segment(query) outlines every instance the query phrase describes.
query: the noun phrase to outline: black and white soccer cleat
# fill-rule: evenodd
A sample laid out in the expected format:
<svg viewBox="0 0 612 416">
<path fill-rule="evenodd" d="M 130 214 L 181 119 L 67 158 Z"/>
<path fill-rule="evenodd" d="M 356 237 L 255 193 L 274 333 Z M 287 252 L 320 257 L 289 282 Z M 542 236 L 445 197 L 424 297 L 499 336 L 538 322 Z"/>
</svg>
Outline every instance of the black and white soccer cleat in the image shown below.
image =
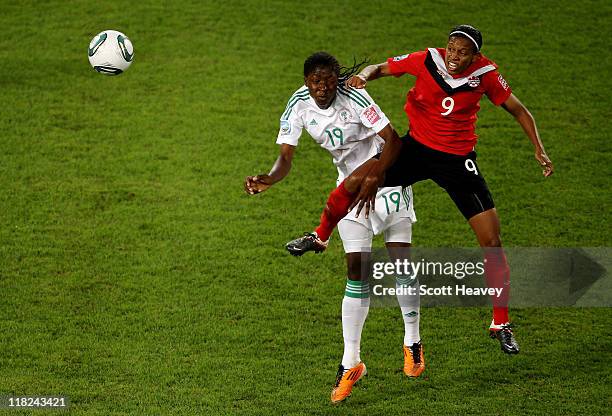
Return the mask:
<svg viewBox="0 0 612 416">
<path fill-rule="evenodd" d="M 500 342 L 501 349 L 504 353 L 509 354 L 519 354 L 519 346 L 517 342 L 514 337 L 511 327 L 510 323 L 499 325 L 495 325 L 492 323 L 490 327 L 490 331 L 489 334 L 491 338 L 496 339 Z"/>
<path fill-rule="evenodd" d="M 301 237 L 291 241 L 286 244 L 286 249 L 294 256 L 300 256 L 309 251 L 313 251 L 316 253 L 320 253 L 324 251 L 327 247 L 328 243 L 327 241 L 322 241 L 314 231 L 310 233 L 306 233 Z"/>
</svg>

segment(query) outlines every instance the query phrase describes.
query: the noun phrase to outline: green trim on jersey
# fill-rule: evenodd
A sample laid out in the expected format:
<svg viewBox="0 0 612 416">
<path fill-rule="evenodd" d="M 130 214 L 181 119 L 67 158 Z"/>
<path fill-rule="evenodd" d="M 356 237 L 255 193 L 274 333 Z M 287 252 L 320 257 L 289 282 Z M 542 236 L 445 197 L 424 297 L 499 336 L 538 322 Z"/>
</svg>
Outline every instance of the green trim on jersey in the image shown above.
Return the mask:
<svg viewBox="0 0 612 416">
<path fill-rule="evenodd" d="M 357 96 L 362 100 L 364 101 L 367 106 L 371 105 L 370 101 L 357 89 L 351 88 L 347 88 L 343 86 L 341 86 L 341 88 Z"/>
<path fill-rule="evenodd" d="M 295 93 L 294 93 L 288 101 L 287 105 L 283 114 L 287 112 L 289 109 L 294 103 L 297 98 L 304 97 L 307 95 L 308 95 L 308 90 L 303 90 Z"/>
<path fill-rule="evenodd" d="M 288 101 L 286 108 L 281 117 L 281 120 L 285 120 L 288 119 L 292 109 L 298 101 L 304 101 L 306 100 L 310 97 L 308 89 L 305 90 L 296 92 Z"/>
<path fill-rule="evenodd" d="M 359 107 L 364 108 L 366 108 L 366 106 L 361 102 L 351 96 L 345 92 L 341 90 L 338 90 L 338 93 L 343 96 L 356 103 Z"/>
<path fill-rule="evenodd" d="M 346 88 L 339 85 L 338 90 L 343 95 L 347 96 L 357 103 L 363 108 L 368 107 L 366 106 L 372 105 L 371 104 L 367 98 L 354 89 L 346 89 Z"/>
<path fill-rule="evenodd" d="M 285 111 L 292 105 L 292 101 L 299 97 L 303 97 L 309 95 L 309 91 L 306 89 L 304 90 L 299 90 L 291 96 L 291 97 L 288 101 Z"/>
</svg>

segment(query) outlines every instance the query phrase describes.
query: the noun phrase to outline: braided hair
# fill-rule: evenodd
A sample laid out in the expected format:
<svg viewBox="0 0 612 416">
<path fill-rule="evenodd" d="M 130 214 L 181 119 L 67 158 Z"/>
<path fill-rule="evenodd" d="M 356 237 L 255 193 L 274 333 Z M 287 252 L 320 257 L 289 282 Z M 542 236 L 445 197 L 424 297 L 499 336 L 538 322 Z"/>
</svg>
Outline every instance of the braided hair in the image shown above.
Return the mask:
<svg viewBox="0 0 612 416">
<path fill-rule="evenodd" d="M 368 59 L 364 59 L 358 63 L 355 57 L 353 57 L 353 65 L 350 67 L 341 67 L 340 70 L 341 70 L 339 78 L 339 82 L 343 82 L 347 80 L 352 76 L 360 72 L 363 66 L 369 63 Z"/>
<path fill-rule="evenodd" d="M 359 62 L 354 58 L 353 66 L 347 67 L 341 66 L 336 58 L 332 55 L 324 51 L 320 51 L 314 53 L 307 58 L 304 63 L 304 76 L 306 77 L 318 67 L 323 67 L 330 68 L 338 77 L 339 83 L 342 83 L 353 75 L 359 72 L 364 65 L 368 63 L 367 59 Z"/>
</svg>

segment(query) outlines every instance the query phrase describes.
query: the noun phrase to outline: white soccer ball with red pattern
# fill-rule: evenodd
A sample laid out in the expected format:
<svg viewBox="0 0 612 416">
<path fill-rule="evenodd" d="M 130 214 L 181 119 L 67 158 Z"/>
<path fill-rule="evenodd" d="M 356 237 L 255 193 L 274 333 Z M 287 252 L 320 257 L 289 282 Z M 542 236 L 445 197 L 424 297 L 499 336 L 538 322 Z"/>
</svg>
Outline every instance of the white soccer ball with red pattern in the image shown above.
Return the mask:
<svg viewBox="0 0 612 416">
<path fill-rule="evenodd" d="M 128 69 L 132 62 L 134 57 L 134 49 L 132 43 L 126 35 L 118 31 L 112 30 L 105 30 L 97 35 L 91 40 L 88 51 L 89 62 L 97 72 L 107 75 L 119 75 Z"/>
</svg>

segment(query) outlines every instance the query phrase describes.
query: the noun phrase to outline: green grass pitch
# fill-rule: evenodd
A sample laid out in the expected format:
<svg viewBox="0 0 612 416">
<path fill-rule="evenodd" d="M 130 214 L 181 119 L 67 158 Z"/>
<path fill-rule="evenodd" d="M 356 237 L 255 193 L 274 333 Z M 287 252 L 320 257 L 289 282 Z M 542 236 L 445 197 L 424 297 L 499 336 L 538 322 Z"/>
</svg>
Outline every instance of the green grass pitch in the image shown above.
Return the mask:
<svg viewBox="0 0 612 416">
<path fill-rule="evenodd" d="M 373 62 L 426 47 L 443 46 L 448 28 L 469 22 L 483 30 L 485 53 L 497 62 L 514 91 L 533 113 L 557 173 L 543 180 L 528 141 L 510 115 L 484 101 L 479 120 L 479 162 L 499 207 L 505 245 L 517 247 L 610 247 L 610 48 L 612 7 L 605 1 L 422 2 L 388 1 L 182 1 L 171 2 L 1 1 L 0 6 L 0 349 L 0 395 L 68 395 L 74 415 L 194 414 L 213 415 L 442 415 L 609 414 L 612 379 L 611 308 L 531 308 L 511 311 L 523 352 L 515 357 L 503 356 L 497 343 L 486 337 L 489 308 L 423 308 L 421 324 L 428 365 L 424 378 L 412 382 L 401 375 L 403 326 L 398 309 L 372 309 L 364 330 L 361 354 L 370 372 L 346 403 L 334 408 L 327 402 L 342 350 L 340 304 L 345 282 L 345 264 L 337 235 L 324 255 L 293 259 L 283 251 L 284 242 L 313 226 L 336 176 L 328 155 L 304 136 L 289 177 L 263 195 L 248 197 L 242 190 L 243 177 L 268 170 L 278 153 L 275 141 L 279 118 L 291 93 L 300 85 L 303 59 L 315 50 L 328 50 L 345 63 L 366 56 Z M 449 198 L 430 182 L 414 186 L 418 222 L 414 230 L 414 244 L 429 247 L 472 247 L 476 241 Z M 125 74 L 112 78 L 94 73 L 85 56 L 89 39 L 105 28 L 124 31 L 135 44 L 135 62 Z M 413 81 L 407 77 L 373 82 L 368 89 L 401 133 L 405 130 L 404 96 Z M 30 414 L 26 411 L 0 409 L 0 415 Z"/>
</svg>

